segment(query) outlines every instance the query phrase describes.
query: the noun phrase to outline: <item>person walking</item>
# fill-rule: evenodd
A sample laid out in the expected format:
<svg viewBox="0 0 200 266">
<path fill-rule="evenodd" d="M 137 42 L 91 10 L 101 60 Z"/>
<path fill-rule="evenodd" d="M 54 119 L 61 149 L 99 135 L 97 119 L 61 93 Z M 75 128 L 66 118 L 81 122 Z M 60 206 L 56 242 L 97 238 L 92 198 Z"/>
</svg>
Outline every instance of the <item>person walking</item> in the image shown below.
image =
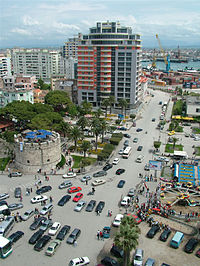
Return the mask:
<svg viewBox="0 0 200 266">
<path fill-rule="evenodd" d="M 98 230 L 97 233 L 97 238 L 99 241 L 100 235 L 100 230 Z"/>
<path fill-rule="evenodd" d="M 101 230 L 100 232 L 100 239 L 103 240 L 104 240 L 103 232 Z"/>
</svg>

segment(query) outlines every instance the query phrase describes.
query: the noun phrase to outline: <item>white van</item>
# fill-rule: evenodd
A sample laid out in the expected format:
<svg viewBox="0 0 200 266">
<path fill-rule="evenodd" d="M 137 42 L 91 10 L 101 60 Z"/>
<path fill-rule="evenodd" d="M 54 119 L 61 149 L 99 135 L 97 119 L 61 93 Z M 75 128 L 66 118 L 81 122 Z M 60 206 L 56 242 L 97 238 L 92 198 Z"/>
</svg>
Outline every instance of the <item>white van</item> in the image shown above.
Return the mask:
<svg viewBox="0 0 200 266">
<path fill-rule="evenodd" d="M 121 214 L 117 214 L 112 224 L 113 226 L 118 227 L 120 226 L 122 218 L 125 217 Z"/>
<path fill-rule="evenodd" d="M 45 205 L 41 211 L 40 212 L 41 215 L 45 215 L 50 211 L 53 209 L 53 205 L 54 204 L 50 203 L 46 205 Z"/>
<path fill-rule="evenodd" d="M 139 155 L 136 160 L 136 162 L 141 163 L 142 163 L 143 159 L 144 161 L 144 156 L 143 155 Z"/>
</svg>

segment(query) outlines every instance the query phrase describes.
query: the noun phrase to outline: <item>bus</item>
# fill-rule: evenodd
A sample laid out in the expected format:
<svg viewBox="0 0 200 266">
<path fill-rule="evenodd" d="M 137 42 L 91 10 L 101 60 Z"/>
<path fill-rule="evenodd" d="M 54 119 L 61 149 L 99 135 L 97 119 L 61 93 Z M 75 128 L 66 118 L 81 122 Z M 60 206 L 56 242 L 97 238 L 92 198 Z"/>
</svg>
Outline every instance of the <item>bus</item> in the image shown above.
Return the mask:
<svg viewBox="0 0 200 266">
<path fill-rule="evenodd" d="M 15 223 L 15 221 L 14 216 L 7 216 L 5 220 L 4 221 L 0 223 L 0 236 L 4 236 L 5 237 L 10 231 L 13 227 Z"/>
<path fill-rule="evenodd" d="M 5 216 L 7 216 L 11 214 L 11 213 L 7 205 L 3 205 L 1 206 L 0 207 L 0 221 L 3 221 Z"/>
<path fill-rule="evenodd" d="M 0 236 L 0 257 L 2 258 L 6 258 L 12 251 L 12 244 L 10 240 L 2 236 Z"/>
<path fill-rule="evenodd" d="M 128 158 L 130 156 L 132 149 L 129 145 L 128 147 L 126 147 L 123 153 L 122 157 L 124 158 Z"/>
</svg>

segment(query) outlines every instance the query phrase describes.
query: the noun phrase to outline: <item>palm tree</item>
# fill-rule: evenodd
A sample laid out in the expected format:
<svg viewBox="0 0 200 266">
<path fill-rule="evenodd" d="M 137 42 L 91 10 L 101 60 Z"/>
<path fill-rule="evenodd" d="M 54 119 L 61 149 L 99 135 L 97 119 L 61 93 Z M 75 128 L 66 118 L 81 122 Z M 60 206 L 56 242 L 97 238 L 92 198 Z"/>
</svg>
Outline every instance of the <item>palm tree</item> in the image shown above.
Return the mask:
<svg viewBox="0 0 200 266">
<path fill-rule="evenodd" d="M 70 125 L 66 122 L 62 121 L 62 122 L 58 124 L 54 124 L 53 128 L 54 130 L 60 132 L 58 133 L 63 134 L 64 138 L 65 138 L 68 133 L 70 133 Z"/>
<path fill-rule="evenodd" d="M 119 99 L 118 103 L 121 108 L 122 115 L 123 115 L 123 111 L 125 107 L 125 116 L 126 114 L 126 109 L 128 105 L 127 101 L 125 99 L 121 98 L 122 99 Z"/>
<path fill-rule="evenodd" d="M 111 95 L 109 98 L 110 106 L 110 113 L 111 115 L 112 107 L 115 103 L 115 97 Z"/>
<path fill-rule="evenodd" d="M 83 150 L 84 154 L 84 159 L 86 157 L 86 153 L 91 147 L 91 145 L 89 141 L 83 141 L 81 145 L 81 149 Z"/>
<path fill-rule="evenodd" d="M 102 108 L 98 108 L 96 112 L 94 114 L 96 118 L 100 118 L 100 117 L 103 113 L 101 109 Z"/>
<path fill-rule="evenodd" d="M 71 128 L 70 137 L 74 142 L 75 149 L 76 151 L 77 146 L 77 142 L 82 136 L 80 129 L 79 130 L 78 126 L 74 126 Z"/>
<path fill-rule="evenodd" d="M 177 138 L 173 137 L 173 151 L 175 149 L 175 145 L 178 140 Z"/>
<path fill-rule="evenodd" d="M 96 141 L 95 146 L 96 146 L 95 149 L 97 150 L 98 137 L 101 132 L 101 124 L 100 119 L 96 118 L 93 118 L 91 125 L 91 129 L 93 133 L 95 136 L 96 140 L 95 143 Z"/>
<path fill-rule="evenodd" d="M 102 102 L 102 106 L 105 106 L 106 110 L 106 118 L 107 116 L 107 111 L 108 107 L 110 104 L 110 102 L 108 98 L 105 98 Z"/>
<path fill-rule="evenodd" d="M 82 132 L 84 131 L 85 127 L 89 125 L 88 119 L 84 116 L 81 116 L 77 122 L 76 124 L 81 128 Z"/>
<path fill-rule="evenodd" d="M 90 114 L 92 110 L 92 104 L 90 102 L 84 101 L 83 103 L 82 101 L 81 107 L 82 105 L 82 110 L 84 113 L 85 114 Z"/>
<path fill-rule="evenodd" d="M 104 140 L 104 134 L 107 129 L 108 129 L 108 125 L 104 119 L 100 121 L 101 123 L 100 128 L 102 136 L 102 144 Z"/>
<path fill-rule="evenodd" d="M 124 252 L 123 263 L 124 266 L 128 266 L 129 264 L 130 258 L 130 254 L 131 250 L 136 248 L 138 244 L 138 241 L 140 230 L 136 224 L 133 218 L 129 216 L 125 216 L 122 220 L 120 226 L 120 228 L 119 232 L 116 233 L 114 240 L 115 245 L 123 249 Z"/>
<path fill-rule="evenodd" d="M 126 112 L 128 105 L 128 103 L 126 99 L 124 99 L 124 103 L 125 115 L 125 119 L 126 117 Z"/>
</svg>

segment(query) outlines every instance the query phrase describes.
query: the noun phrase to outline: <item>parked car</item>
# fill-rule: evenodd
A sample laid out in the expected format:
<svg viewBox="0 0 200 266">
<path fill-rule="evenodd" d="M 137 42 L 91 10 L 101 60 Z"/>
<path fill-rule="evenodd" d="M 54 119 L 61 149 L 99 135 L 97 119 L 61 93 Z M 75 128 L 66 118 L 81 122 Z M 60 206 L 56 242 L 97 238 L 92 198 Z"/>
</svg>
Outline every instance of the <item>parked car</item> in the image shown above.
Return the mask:
<svg viewBox="0 0 200 266">
<path fill-rule="evenodd" d="M 61 177 L 66 178 L 72 178 L 76 177 L 76 173 L 72 172 L 69 172 L 65 174 Z"/>
<path fill-rule="evenodd" d="M 36 243 L 42 236 L 44 233 L 44 231 L 42 230 L 38 230 L 38 231 L 34 233 L 31 237 L 28 242 L 30 243 L 28 244 L 32 244 L 32 245 Z"/>
<path fill-rule="evenodd" d="M 101 171 L 99 171 L 93 174 L 93 177 L 99 177 L 107 175 L 107 172 L 103 170 Z"/>
<path fill-rule="evenodd" d="M 56 234 L 61 226 L 62 225 L 58 222 L 54 222 L 52 226 L 49 230 L 48 234 L 52 236 L 56 235 Z"/>
<path fill-rule="evenodd" d="M 121 221 L 124 216 L 125 215 L 119 214 L 117 214 L 112 224 L 114 227 L 119 227 L 121 223 Z"/>
<path fill-rule="evenodd" d="M 51 186 L 44 186 L 36 190 L 36 194 L 39 195 L 46 192 L 50 191 L 52 188 Z"/>
<path fill-rule="evenodd" d="M 45 215 L 53 209 L 53 204 L 51 203 L 49 203 L 45 205 L 40 212 L 41 215 Z"/>
<path fill-rule="evenodd" d="M 131 137 L 129 134 L 125 133 L 124 136 L 124 137 L 128 138 L 132 138 Z"/>
<path fill-rule="evenodd" d="M 9 206 L 8 205 L 7 201 L 3 200 L 1 201 L 0 202 L 0 206 L 4 206 L 3 205 Z"/>
<path fill-rule="evenodd" d="M 90 263 L 90 261 L 88 257 L 79 257 L 81 258 L 77 258 L 70 260 L 69 265 L 71 266 L 75 266 L 76 265 L 81 266 L 86 265 Z"/>
<path fill-rule="evenodd" d="M 123 155 L 124 150 L 122 149 L 120 149 L 118 153 L 119 155 Z"/>
<path fill-rule="evenodd" d="M 0 195 L 0 200 L 3 200 L 10 197 L 11 196 L 7 193 L 3 193 L 1 194 Z"/>
<path fill-rule="evenodd" d="M 81 211 L 86 204 L 86 201 L 83 201 L 83 200 L 79 202 L 74 209 L 74 211 L 79 212 Z"/>
<path fill-rule="evenodd" d="M 68 193 L 71 193 L 69 194 L 81 191 L 83 189 L 80 187 L 72 187 L 68 189 Z"/>
<path fill-rule="evenodd" d="M 199 258 L 200 258 L 200 248 L 196 251 L 195 255 Z"/>
<path fill-rule="evenodd" d="M 117 186 L 119 188 L 123 188 L 124 184 L 125 184 L 125 180 L 120 180 Z"/>
<path fill-rule="evenodd" d="M 134 138 L 133 141 L 133 143 L 137 143 L 138 142 L 138 138 Z"/>
<path fill-rule="evenodd" d="M 94 200 L 90 200 L 90 201 L 87 206 L 85 210 L 85 211 L 90 212 L 93 210 L 96 204 L 96 201 Z"/>
<path fill-rule="evenodd" d="M 43 231 L 44 232 L 45 231 L 53 225 L 53 223 L 52 219 L 47 219 L 46 221 L 42 222 L 42 224 L 39 229 Z"/>
<path fill-rule="evenodd" d="M 133 198 L 135 194 L 135 190 L 136 189 L 133 188 L 129 189 L 129 191 L 127 195 L 128 195 L 128 196 Z"/>
<path fill-rule="evenodd" d="M 146 261 L 144 266 L 154 266 L 155 264 L 155 260 L 151 258 L 148 258 Z"/>
<path fill-rule="evenodd" d="M 137 127 L 136 132 L 140 132 L 144 130 L 142 128 L 138 128 Z"/>
<path fill-rule="evenodd" d="M 64 240 L 64 239 L 66 235 L 69 231 L 71 227 L 67 225 L 64 225 L 60 230 L 57 235 L 56 238 L 56 239 L 60 240 Z"/>
<path fill-rule="evenodd" d="M 91 180 L 92 177 L 89 175 L 85 175 L 87 176 L 82 177 L 81 182 L 87 182 L 85 181 Z"/>
<path fill-rule="evenodd" d="M 121 206 L 126 206 L 130 203 L 131 199 L 130 197 L 126 196 L 122 199 L 121 204 Z"/>
<path fill-rule="evenodd" d="M 22 176 L 22 173 L 20 172 L 12 172 L 11 174 L 10 172 L 8 176 L 11 177 L 17 177 Z"/>
<path fill-rule="evenodd" d="M 45 253 L 45 255 L 50 256 L 54 255 L 55 252 L 60 245 L 61 243 L 61 241 L 56 239 L 57 240 L 52 241 L 48 247 Z"/>
<path fill-rule="evenodd" d="M 148 232 L 147 235 L 148 238 L 153 238 L 159 230 L 159 225 L 153 225 Z"/>
<path fill-rule="evenodd" d="M 68 180 L 65 181 L 59 185 L 59 189 L 61 189 L 68 188 L 72 186 L 72 182 Z"/>
<path fill-rule="evenodd" d="M 171 233 L 171 230 L 168 228 L 167 228 L 161 233 L 160 238 L 160 240 L 164 242 L 166 242 L 166 241 Z"/>
<path fill-rule="evenodd" d="M 106 256 L 107 257 L 104 257 L 101 261 L 102 264 L 106 266 L 119 266 L 120 264 L 115 260 L 111 258 Z"/>
<path fill-rule="evenodd" d="M 58 205 L 59 206 L 64 206 L 71 198 L 71 196 L 69 195 L 65 195 L 59 200 Z"/>
<path fill-rule="evenodd" d="M 45 201 L 49 198 L 45 195 L 39 195 L 37 196 L 36 196 L 31 199 L 31 203 L 36 204 L 34 203 L 38 203 L 42 201 Z"/>
<path fill-rule="evenodd" d="M 120 159 L 119 158 L 115 158 L 113 161 L 113 165 L 117 165 L 119 163 Z"/>
<path fill-rule="evenodd" d="M 45 217 L 39 217 L 37 218 L 36 218 L 34 222 L 31 224 L 29 228 L 32 230 L 36 230 L 43 222 L 47 220 L 47 218 Z"/>
<path fill-rule="evenodd" d="M 125 172 L 125 169 L 117 169 L 116 174 L 116 175 L 120 175 Z"/>
<path fill-rule="evenodd" d="M 106 183 L 106 180 L 102 179 L 97 179 L 93 181 L 92 184 L 94 186 L 96 186 Z"/>
<path fill-rule="evenodd" d="M 101 213 L 105 205 L 105 202 L 104 201 L 100 201 L 96 207 L 95 212 L 100 212 Z"/>
<path fill-rule="evenodd" d="M 76 229 L 75 228 L 69 236 L 66 242 L 69 244 L 73 244 L 77 239 L 79 236 L 81 232 L 81 230 L 77 228 Z"/>
<path fill-rule="evenodd" d="M 124 141 L 124 146 L 127 147 L 129 146 L 129 141 L 127 140 Z"/>
<path fill-rule="evenodd" d="M 184 251 L 187 253 L 192 253 L 196 247 L 198 243 L 198 240 L 196 238 L 193 238 L 189 239 L 184 248 Z"/>
<path fill-rule="evenodd" d="M 152 122 L 155 122 L 157 120 L 154 118 L 152 118 Z"/>
<path fill-rule="evenodd" d="M 80 192 L 76 194 L 73 199 L 73 202 L 77 202 L 83 197 L 83 193 L 80 193 Z"/>
<path fill-rule="evenodd" d="M 24 234 L 24 232 L 20 231 L 16 231 L 16 232 L 12 234 L 7 238 L 12 242 L 10 243 L 14 243 L 18 241 Z"/>
<path fill-rule="evenodd" d="M 23 204 L 21 203 L 12 203 L 14 204 L 9 204 L 8 207 L 11 211 L 16 210 L 22 208 L 23 208 Z"/>
<path fill-rule="evenodd" d="M 124 254 L 124 253 L 123 249 L 120 248 L 115 245 L 113 245 L 110 251 L 111 254 L 118 258 L 123 258 Z"/>
<path fill-rule="evenodd" d="M 138 266 L 142 266 L 143 264 L 144 251 L 141 249 L 136 249 L 133 259 L 133 265 Z"/>
<path fill-rule="evenodd" d="M 107 164 L 103 167 L 103 170 L 106 171 L 112 168 L 113 166 L 113 165 L 109 163 Z"/>
<path fill-rule="evenodd" d="M 149 164 L 145 164 L 144 169 L 145 171 L 149 171 L 150 169 Z"/>
<path fill-rule="evenodd" d="M 137 151 L 142 151 L 143 147 L 144 146 L 138 146 Z"/>
<path fill-rule="evenodd" d="M 30 209 L 26 211 L 25 212 L 22 216 L 22 220 L 25 221 L 27 220 L 34 215 L 34 210 Z"/>
<path fill-rule="evenodd" d="M 51 239 L 52 238 L 48 235 L 43 235 L 37 242 L 34 247 L 34 250 L 39 251 L 41 251 L 45 246 Z"/>
<path fill-rule="evenodd" d="M 131 216 L 134 220 L 136 224 L 140 224 L 142 222 L 141 218 L 136 215 L 129 213 L 128 212 L 127 216 Z"/>
<path fill-rule="evenodd" d="M 14 193 L 15 198 L 21 198 L 22 194 L 22 192 L 21 187 L 16 187 Z"/>
</svg>

